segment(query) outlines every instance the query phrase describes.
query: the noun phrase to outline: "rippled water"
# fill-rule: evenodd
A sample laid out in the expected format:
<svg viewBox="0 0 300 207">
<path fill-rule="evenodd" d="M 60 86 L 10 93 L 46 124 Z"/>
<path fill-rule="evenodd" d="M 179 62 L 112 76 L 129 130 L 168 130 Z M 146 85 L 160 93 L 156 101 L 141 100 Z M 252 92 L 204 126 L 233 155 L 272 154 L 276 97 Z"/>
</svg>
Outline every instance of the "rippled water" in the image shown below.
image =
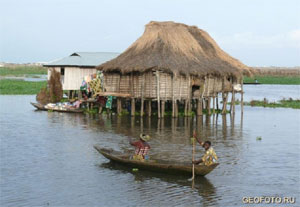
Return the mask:
<svg viewBox="0 0 300 207">
<path fill-rule="evenodd" d="M 183 118 L 176 119 L 166 118 L 162 120 L 141 118 L 95 116 L 49 112 L 35 111 L 29 102 L 34 100 L 35 96 L 0 96 L 1 146 L 0 162 L 1 174 L 0 186 L 1 190 L 0 206 L 176 206 L 241 206 L 243 196 L 290 196 L 299 197 L 300 146 L 299 135 L 300 110 L 245 107 L 243 121 L 237 107 L 236 117 L 224 116 L 203 117 L 203 119 Z M 198 134 L 211 140 L 220 160 L 220 165 L 211 173 L 205 177 L 198 177 L 193 190 L 186 177 L 178 177 L 141 171 L 133 172 L 128 168 L 112 164 L 93 149 L 94 144 L 122 151 L 132 150 L 128 143 L 129 138 L 136 138 L 141 131 L 151 134 L 151 156 L 162 159 L 179 160 L 191 160 L 191 151 L 190 138 L 193 128 L 197 129 Z M 198 146 L 196 156 L 200 157 L 203 152 Z M 256 140 L 256 136 L 262 136 L 261 142 Z"/>
</svg>

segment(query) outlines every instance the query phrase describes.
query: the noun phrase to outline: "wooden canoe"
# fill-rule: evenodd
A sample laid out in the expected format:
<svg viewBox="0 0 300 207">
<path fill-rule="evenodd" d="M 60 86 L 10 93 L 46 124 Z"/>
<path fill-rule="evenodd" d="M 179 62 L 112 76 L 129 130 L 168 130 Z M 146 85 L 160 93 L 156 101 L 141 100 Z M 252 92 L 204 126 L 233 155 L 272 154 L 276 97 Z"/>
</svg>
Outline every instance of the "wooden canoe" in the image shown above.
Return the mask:
<svg viewBox="0 0 300 207">
<path fill-rule="evenodd" d="M 31 105 L 32 105 L 37 109 L 39 110 L 50 111 L 62 112 L 69 113 L 83 113 L 83 110 L 81 109 L 55 109 L 45 108 L 45 106 L 39 103 L 32 103 L 31 101 Z"/>
<path fill-rule="evenodd" d="M 170 174 L 182 175 L 186 175 L 191 176 L 192 174 L 192 164 L 190 163 L 179 162 L 177 163 L 172 163 L 167 161 L 161 160 L 151 160 L 143 162 L 130 159 L 130 155 L 125 155 L 122 153 L 115 151 L 111 149 L 106 149 L 95 145 L 94 148 L 105 157 L 111 161 L 114 162 L 131 167 L 140 169 L 145 170 L 158 172 Z M 195 174 L 198 175 L 204 176 L 209 173 L 213 170 L 218 166 L 218 162 L 209 166 L 207 166 L 203 164 L 195 165 Z"/>
</svg>

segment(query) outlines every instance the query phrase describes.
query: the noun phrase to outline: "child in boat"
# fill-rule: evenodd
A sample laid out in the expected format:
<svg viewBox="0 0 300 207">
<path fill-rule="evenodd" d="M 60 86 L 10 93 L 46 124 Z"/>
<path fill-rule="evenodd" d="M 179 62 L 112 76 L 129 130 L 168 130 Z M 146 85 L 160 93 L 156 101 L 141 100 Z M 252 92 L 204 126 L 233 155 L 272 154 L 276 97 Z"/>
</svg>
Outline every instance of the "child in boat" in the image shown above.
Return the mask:
<svg viewBox="0 0 300 207">
<path fill-rule="evenodd" d="M 195 135 L 194 136 L 197 140 L 200 145 L 205 149 L 205 153 L 202 157 L 201 159 L 193 161 L 193 164 L 198 164 L 203 163 L 208 166 L 214 163 L 217 163 L 218 158 L 214 150 L 211 146 L 211 142 L 209 141 L 202 142 L 198 139 L 197 139 Z"/>
<path fill-rule="evenodd" d="M 140 140 L 135 142 L 131 141 L 130 142 L 131 145 L 135 147 L 135 154 L 132 158 L 132 159 L 142 161 L 148 160 L 149 158 L 148 153 L 151 147 L 150 146 L 147 141 L 150 139 L 150 135 L 140 134 Z"/>
</svg>

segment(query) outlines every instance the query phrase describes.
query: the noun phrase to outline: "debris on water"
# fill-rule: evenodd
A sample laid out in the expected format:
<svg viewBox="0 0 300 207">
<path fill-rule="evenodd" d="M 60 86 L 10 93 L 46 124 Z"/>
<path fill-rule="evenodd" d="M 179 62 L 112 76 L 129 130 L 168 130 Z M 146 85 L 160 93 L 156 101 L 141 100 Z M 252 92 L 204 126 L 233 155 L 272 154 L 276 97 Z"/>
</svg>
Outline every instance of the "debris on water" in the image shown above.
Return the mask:
<svg viewBox="0 0 300 207">
<path fill-rule="evenodd" d="M 261 141 L 263 139 L 261 138 L 263 137 L 260 136 L 256 137 L 257 142 L 258 141 Z"/>
<path fill-rule="evenodd" d="M 140 169 L 136 168 L 133 168 L 132 171 L 134 172 L 136 172 Z"/>
</svg>

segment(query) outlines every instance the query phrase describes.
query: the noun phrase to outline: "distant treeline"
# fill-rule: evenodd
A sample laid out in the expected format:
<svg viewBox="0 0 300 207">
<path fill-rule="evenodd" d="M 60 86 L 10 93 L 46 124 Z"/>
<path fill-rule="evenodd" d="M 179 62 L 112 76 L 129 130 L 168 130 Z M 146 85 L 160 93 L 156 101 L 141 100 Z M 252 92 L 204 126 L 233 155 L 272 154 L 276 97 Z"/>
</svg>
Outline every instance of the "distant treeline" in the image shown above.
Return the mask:
<svg viewBox="0 0 300 207">
<path fill-rule="evenodd" d="M 251 67 L 254 69 L 255 73 L 254 75 L 257 76 L 300 76 L 300 67 Z"/>
</svg>

